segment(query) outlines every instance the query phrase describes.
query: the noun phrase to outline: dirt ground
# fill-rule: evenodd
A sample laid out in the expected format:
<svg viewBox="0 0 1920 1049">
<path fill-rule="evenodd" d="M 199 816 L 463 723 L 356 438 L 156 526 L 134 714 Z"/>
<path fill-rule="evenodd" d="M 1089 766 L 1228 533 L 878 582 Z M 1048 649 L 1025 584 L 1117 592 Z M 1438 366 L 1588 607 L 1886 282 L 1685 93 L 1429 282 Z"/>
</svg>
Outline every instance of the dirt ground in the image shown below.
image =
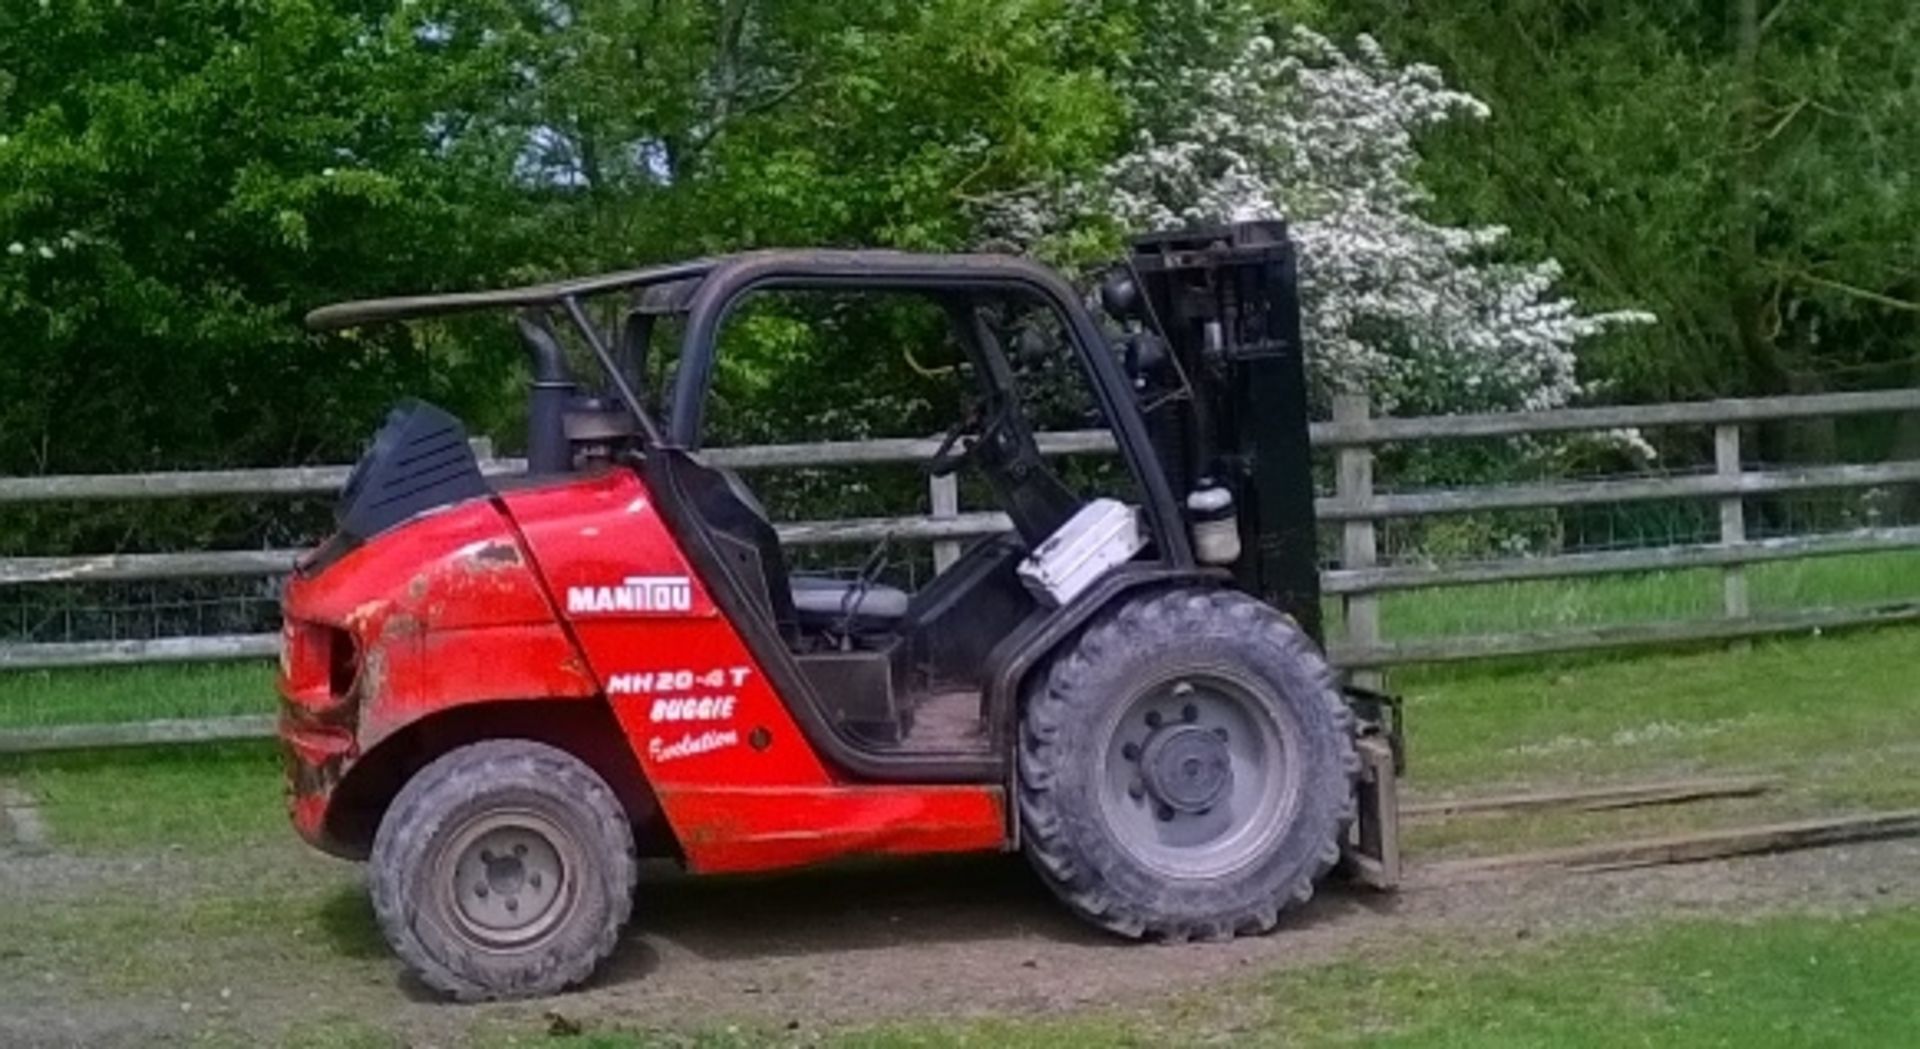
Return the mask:
<svg viewBox="0 0 1920 1049">
<path fill-rule="evenodd" d="M 548 1002 L 464 1007 L 437 1002 L 401 973 L 374 933 L 355 867 L 275 846 L 204 861 L 177 854 L 105 860 L 63 856 L 16 843 L 0 847 L 0 911 L 0 930 L 52 928 L 45 938 L 0 939 L 0 1045 L 192 1044 L 310 1039 L 337 1019 L 415 1045 L 461 1045 L 477 1032 L 508 1038 L 561 1029 L 713 1030 L 716 1025 L 804 1033 L 876 1021 L 1138 1005 L 1283 969 L 1387 952 L 1416 939 L 1494 945 L 1652 919 L 1920 903 L 1920 841 L 1898 840 L 1728 861 L 1598 874 L 1549 873 L 1442 883 L 1419 873 L 1395 895 L 1333 885 L 1273 935 L 1218 945 L 1155 946 L 1121 943 L 1084 928 L 1059 908 L 1015 856 L 907 861 L 773 877 L 693 879 L 654 869 L 642 884 L 634 927 L 610 967 L 590 988 Z M 113 968 L 82 939 L 113 933 L 93 915 L 144 901 L 165 917 L 153 930 L 109 951 L 134 952 L 120 981 L 88 969 Z M 273 886 L 273 908 L 235 912 L 220 901 Z"/>
</svg>

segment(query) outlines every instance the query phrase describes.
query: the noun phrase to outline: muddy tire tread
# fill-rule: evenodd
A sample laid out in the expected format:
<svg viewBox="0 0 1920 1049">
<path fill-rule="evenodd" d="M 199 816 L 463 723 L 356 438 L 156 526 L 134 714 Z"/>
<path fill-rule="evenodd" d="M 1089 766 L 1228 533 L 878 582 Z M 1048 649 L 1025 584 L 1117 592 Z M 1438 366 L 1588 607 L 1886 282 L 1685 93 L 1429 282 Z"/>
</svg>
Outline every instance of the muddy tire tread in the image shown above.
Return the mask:
<svg viewBox="0 0 1920 1049">
<path fill-rule="evenodd" d="M 609 786 L 583 762 L 557 747 L 525 739 L 500 739 L 475 743 L 451 750 L 417 772 L 396 796 L 377 830 L 368 866 L 371 899 L 380 930 L 404 963 L 426 985 L 461 1002 L 533 997 L 551 994 L 582 983 L 613 953 L 631 913 L 638 868 L 632 826 Z M 594 928 L 563 933 L 564 949 L 543 951 L 532 971 L 489 970 L 486 959 L 467 954 L 455 966 L 436 956 L 414 928 L 419 906 L 408 890 L 414 872 L 451 814 L 504 787 L 552 796 L 586 824 L 584 850 L 598 850 L 603 867 L 581 871 L 582 879 L 598 873 L 607 914 Z"/>
<path fill-rule="evenodd" d="M 1248 596 L 1229 590 L 1176 589 L 1133 598 L 1096 620 L 1075 643 L 1058 654 L 1025 698 L 1018 757 L 1018 801 L 1023 849 L 1040 876 L 1070 908 L 1095 925 L 1121 936 L 1170 942 L 1220 941 L 1272 931 L 1283 913 L 1311 900 L 1316 883 L 1337 861 L 1355 810 L 1353 786 L 1361 767 L 1353 742 L 1354 714 L 1339 692 L 1335 675 L 1309 636 L 1289 617 Z M 1070 720 L 1092 717 L 1097 669 L 1104 658 L 1168 643 L 1168 639 L 1225 627 L 1277 646 L 1276 655 L 1304 672 L 1320 714 L 1332 721 L 1335 751 L 1328 756 L 1344 782 L 1331 786 L 1339 795 L 1329 802 L 1327 830 L 1308 857 L 1268 895 L 1232 904 L 1205 918 L 1177 918 L 1155 913 L 1132 894 L 1118 891 L 1103 874 L 1102 844 L 1083 827 L 1074 827 L 1056 793 L 1068 755 L 1059 742 Z"/>
</svg>

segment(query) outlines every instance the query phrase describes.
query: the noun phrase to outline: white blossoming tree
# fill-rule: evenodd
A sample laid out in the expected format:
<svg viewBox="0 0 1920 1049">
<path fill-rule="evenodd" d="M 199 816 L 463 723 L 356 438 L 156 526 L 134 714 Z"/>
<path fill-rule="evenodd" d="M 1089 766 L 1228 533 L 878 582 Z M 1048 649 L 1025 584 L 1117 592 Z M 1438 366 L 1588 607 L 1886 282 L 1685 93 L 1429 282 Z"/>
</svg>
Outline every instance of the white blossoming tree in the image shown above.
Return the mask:
<svg viewBox="0 0 1920 1049">
<path fill-rule="evenodd" d="M 1090 228 L 1142 230 L 1260 218 L 1286 218 L 1300 250 L 1303 308 L 1311 364 L 1318 389 L 1365 388 L 1380 410 L 1404 413 L 1551 408 L 1582 393 L 1573 350 L 1580 341 L 1615 327 L 1652 321 L 1651 315 L 1628 311 L 1587 314 L 1553 288 L 1560 271 L 1554 261 L 1513 262 L 1497 255 L 1505 228 L 1446 226 L 1421 214 L 1430 197 L 1417 180 L 1419 135 L 1452 120 L 1485 118 L 1488 108 L 1470 95 L 1446 87 L 1438 70 L 1422 64 L 1395 66 L 1367 36 L 1347 50 L 1304 28 L 1279 41 L 1250 28 L 1260 23 L 1243 0 L 1185 0 L 1203 36 L 1171 48 L 1177 59 L 1139 62 L 1131 89 L 1137 129 L 1131 148 L 1097 170 L 1068 183 L 996 198 L 983 218 L 991 235 L 1047 250 Z"/>
</svg>

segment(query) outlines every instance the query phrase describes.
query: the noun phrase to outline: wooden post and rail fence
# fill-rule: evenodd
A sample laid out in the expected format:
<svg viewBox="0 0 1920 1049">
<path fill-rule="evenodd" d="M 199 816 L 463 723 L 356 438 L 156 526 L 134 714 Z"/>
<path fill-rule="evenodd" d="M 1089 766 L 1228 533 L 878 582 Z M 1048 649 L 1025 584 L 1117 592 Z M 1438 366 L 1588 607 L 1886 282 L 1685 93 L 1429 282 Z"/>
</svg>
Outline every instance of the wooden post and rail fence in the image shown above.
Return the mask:
<svg viewBox="0 0 1920 1049">
<path fill-rule="evenodd" d="M 1333 454 L 1335 491 L 1316 500 L 1316 516 L 1337 535 L 1338 564 L 1322 572 L 1323 591 L 1342 606 L 1344 628 L 1327 639 L 1331 660 L 1353 674 L 1374 679 L 1390 666 L 1584 650 L 1741 639 L 1774 633 L 1920 620 L 1920 600 L 1756 613 L 1749 608 L 1744 568 L 1762 562 L 1920 548 L 1920 526 L 1865 527 L 1839 532 L 1749 540 L 1744 500 L 1791 493 L 1920 485 L 1920 460 L 1747 469 L 1742 456 L 1741 427 L 1787 420 L 1920 411 L 1920 389 L 1875 392 L 1414 418 L 1373 417 L 1363 395 L 1336 397 L 1332 421 L 1312 425 L 1313 444 Z M 1723 573 L 1723 607 L 1719 616 L 1662 622 L 1400 640 L 1383 637 L 1380 598 L 1391 592 L 1715 567 Z M 1674 427 L 1713 428 L 1714 472 L 1383 492 L 1375 485 L 1375 449 L 1385 444 Z M 1705 500 L 1719 509 L 1719 538 L 1714 542 L 1497 559 L 1454 564 L 1380 564 L 1379 529 L 1386 520 L 1673 500 Z M 315 496 L 337 491 L 350 469 L 344 465 L 310 467 L 107 475 L 0 477 L 0 504 L 88 502 L 218 496 Z M 0 558 L 0 585 L 284 576 L 301 551 L 283 549 Z M 875 542 L 885 538 L 931 542 L 936 569 L 951 564 L 964 540 L 1010 529 L 1002 513 L 962 510 L 958 486 L 952 476 L 929 479 L 928 515 L 788 522 L 777 526 L 783 542 L 795 545 Z M 271 658 L 277 649 L 275 633 L 144 639 L 0 643 L 0 672 L 45 668 Z M 120 725 L 76 725 L 0 731 L 0 751 L 261 735 L 271 724 L 265 716 Z M 923 462 L 935 453 L 936 439 L 895 439 L 714 449 L 705 454 L 714 464 L 748 471 Z M 1041 434 L 1041 450 L 1048 455 L 1111 454 L 1106 431 Z M 483 472 L 511 475 L 525 464 L 492 457 L 481 442 Z"/>
</svg>

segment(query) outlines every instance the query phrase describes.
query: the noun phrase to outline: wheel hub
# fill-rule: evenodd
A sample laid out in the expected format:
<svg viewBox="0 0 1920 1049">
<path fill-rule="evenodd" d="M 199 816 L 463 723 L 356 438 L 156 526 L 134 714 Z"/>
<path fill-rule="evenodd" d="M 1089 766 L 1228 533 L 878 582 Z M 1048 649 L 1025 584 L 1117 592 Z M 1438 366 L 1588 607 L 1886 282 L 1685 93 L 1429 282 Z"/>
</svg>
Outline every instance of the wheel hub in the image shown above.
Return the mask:
<svg viewBox="0 0 1920 1049">
<path fill-rule="evenodd" d="M 1288 737 L 1251 682 L 1233 668 L 1210 667 L 1143 685 L 1121 701 L 1107 738 L 1102 808 L 1114 837 L 1144 864 L 1171 877 L 1211 878 L 1252 862 L 1285 827 L 1285 815 L 1294 802 L 1298 769 Z"/>
<path fill-rule="evenodd" d="M 535 827 L 503 821 L 481 829 L 462 844 L 455 861 L 451 889 L 454 914 L 468 932 L 484 942 L 506 947 L 523 944 L 543 936 L 565 910 L 567 866 L 552 840 Z"/>
<path fill-rule="evenodd" d="M 1181 813 L 1200 814 L 1212 808 L 1231 788 L 1233 780 L 1231 757 L 1226 743 L 1213 732 L 1190 723 L 1159 729 L 1150 736 L 1141 752 L 1141 775 L 1148 792 L 1158 803 Z"/>
</svg>

